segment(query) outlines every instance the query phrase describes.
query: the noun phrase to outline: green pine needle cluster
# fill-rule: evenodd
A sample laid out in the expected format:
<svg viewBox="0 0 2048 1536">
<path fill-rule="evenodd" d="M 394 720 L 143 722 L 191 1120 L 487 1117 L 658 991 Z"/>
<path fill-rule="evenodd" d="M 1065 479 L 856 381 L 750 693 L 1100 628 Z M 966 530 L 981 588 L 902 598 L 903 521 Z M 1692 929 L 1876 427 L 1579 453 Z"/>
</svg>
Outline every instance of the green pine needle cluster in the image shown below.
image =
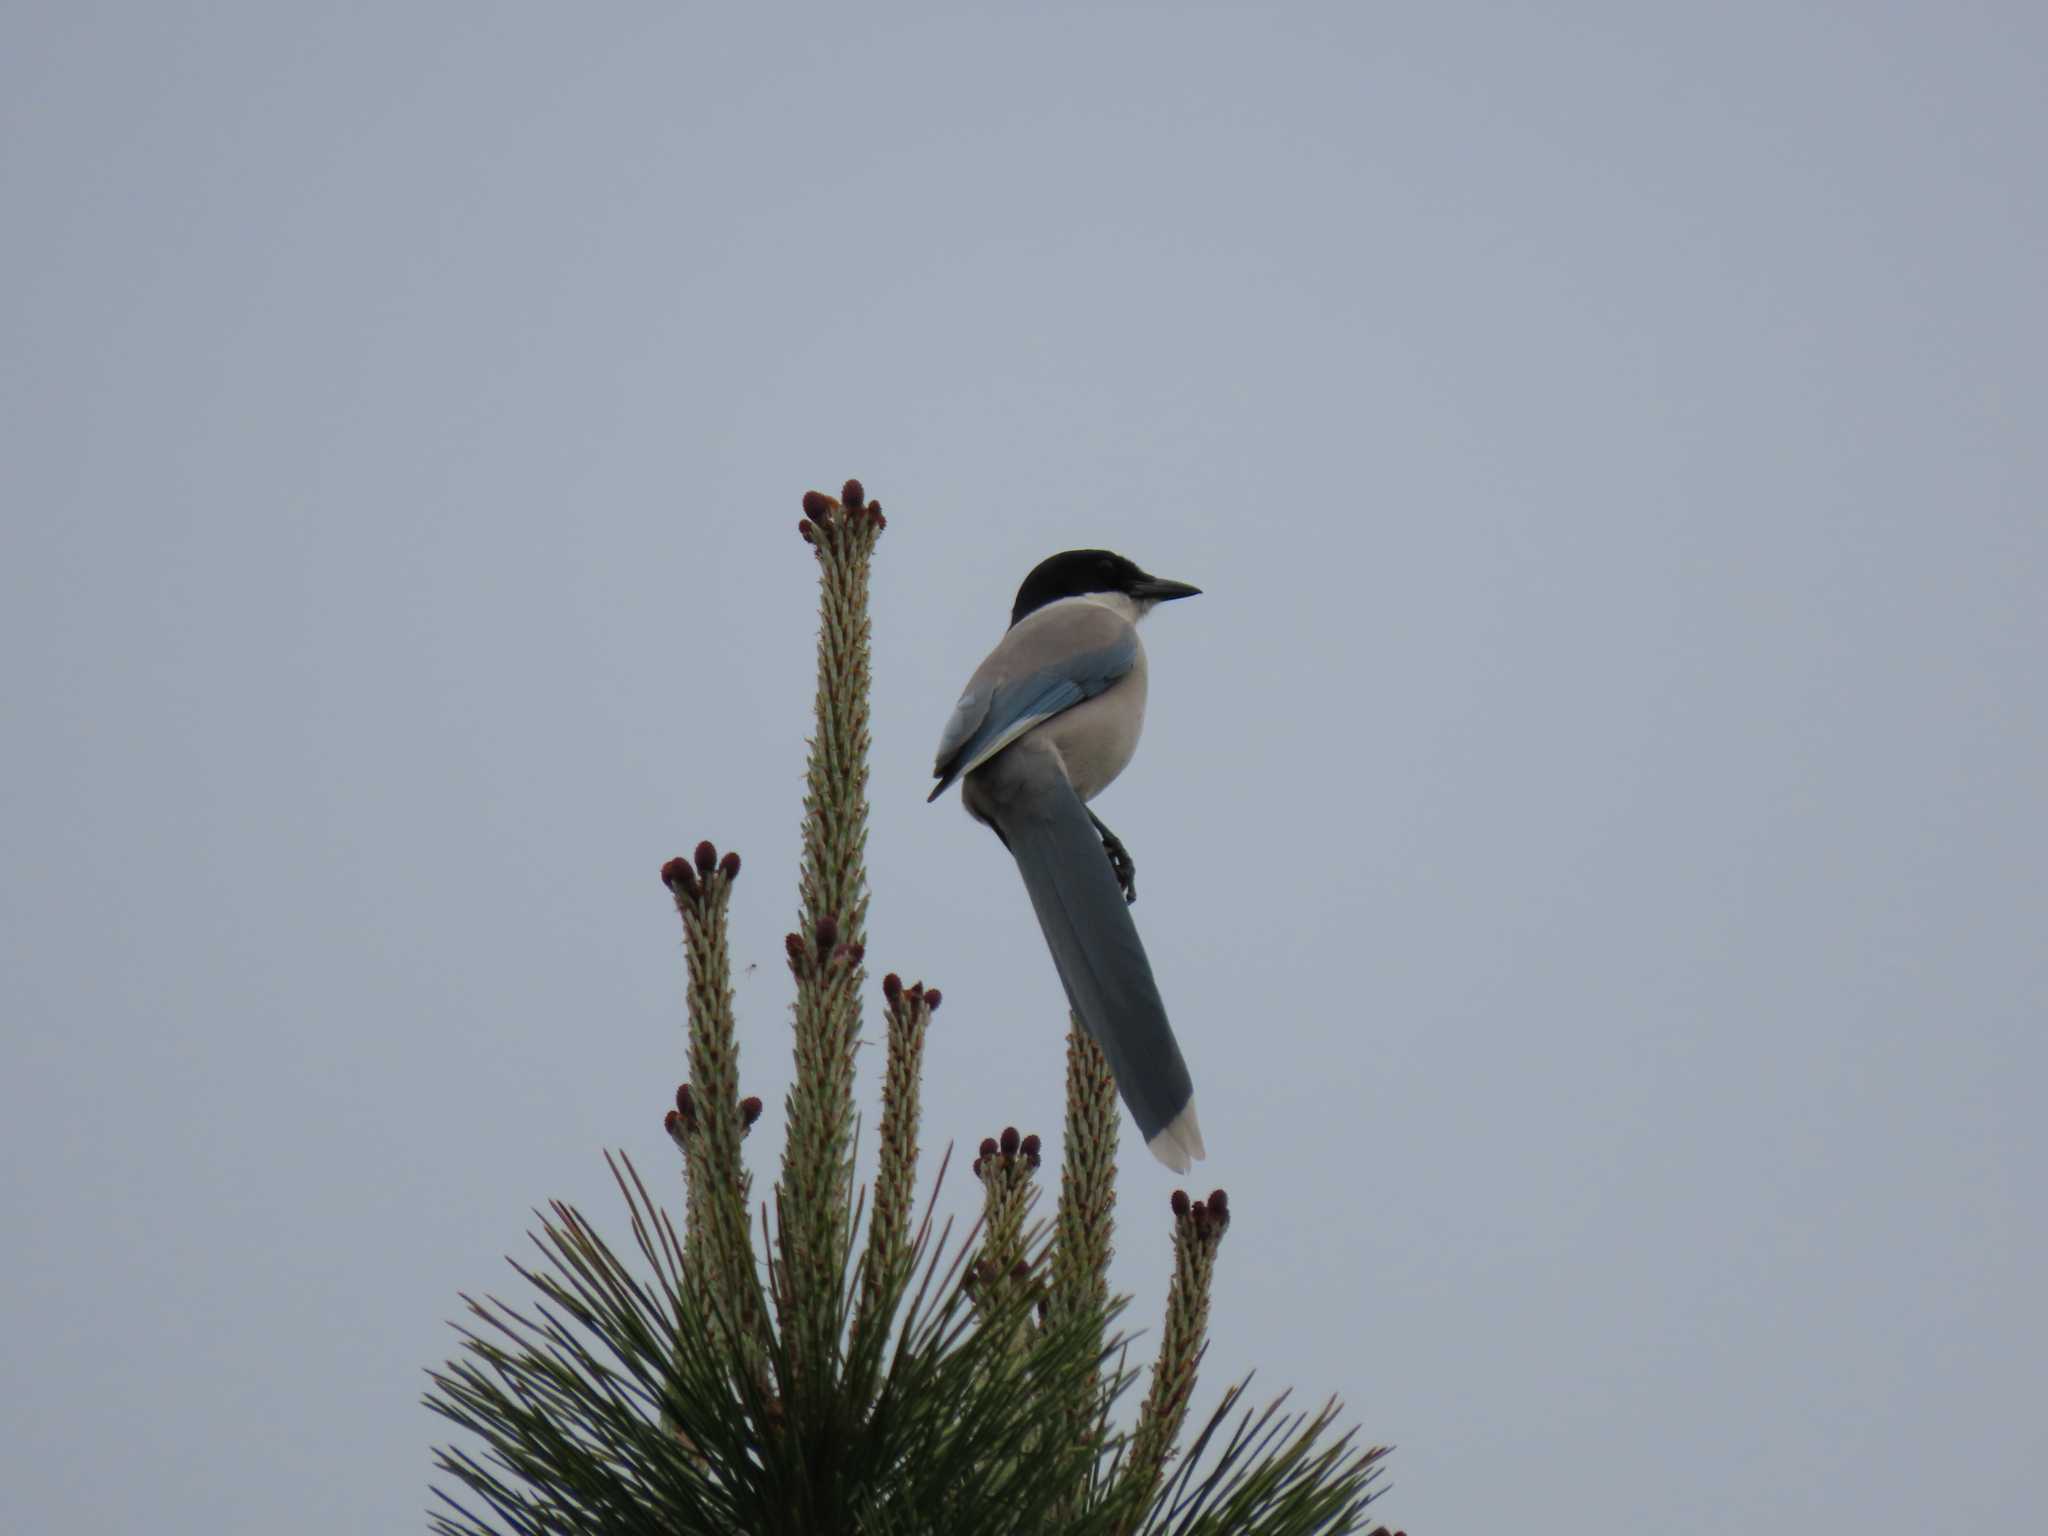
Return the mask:
<svg viewBox="0 0 2048 1536">
<path fill-rule="evenodd" d="M 1054 1530 L 1092 1536 L 1288 1536 L 1361 1530 L 1386 1450 L 1336 1432 L 1337 1402 L 1310 1413 L 1245 1406 L 1243 1383 L 1231 1388 L 1184 1452 L 1178 1451 L 1206 1345 L 1212 1276 L 1231 1215 L 1225 1194 L 1173 1196 L 1175 1264 L 1156 1356 L 1130 1428 L 1116 1414 L 1144 1377 L 1115 1326 L 1127 1303 L 1109 1293 L 1119 1109 L 1106 1061 L 1076 1020 L 1070 1028 L 1061 1187 L 1053 1221 L 1034 1224 L 1040 1139 L 1010 1130 L 981 1143 L 982 1216 L 959 1242 L 934 1217 L 944 1166 L 916 1220 L 923 1048 L 942 998 L 936 988 L 883 979 L 886 1056 L 873 1199 L 854 1189 L 854 1069 L 865 985 L 870 563 L 886 520 L 855 481 L 837 498 L 810 493 L 800 531 L 818 559 L 821 603 L 815 726 L 806 785 L 798 928 L 785 942 L 794 983 L 794 1070 L 778 1183 L 757 1213 L 744 1147 L 763 1105 L 742 1096 L 726 919 L 740 859 L 707 843 L 663 869 L 685 936 L 690 1077 L 665 1122 L 683 1157 L 685 1226 L 680 1234 L 628 1159 L 611 1162 L 633 1235 L 623 1257 L 579 1211 L 558 1202 L 539 1215 L 538 1262 L 513 1264 L 530 1293 L 524 1306 L 469 1297 L 457 1356 L 432 1375 L 427 1404 L 468 1436 L 436 1453 L 446 1479 L 431 1525 L 444 1536 L 685 1536 L 696 1533 L 1012 1536 Z"/>
</svg>

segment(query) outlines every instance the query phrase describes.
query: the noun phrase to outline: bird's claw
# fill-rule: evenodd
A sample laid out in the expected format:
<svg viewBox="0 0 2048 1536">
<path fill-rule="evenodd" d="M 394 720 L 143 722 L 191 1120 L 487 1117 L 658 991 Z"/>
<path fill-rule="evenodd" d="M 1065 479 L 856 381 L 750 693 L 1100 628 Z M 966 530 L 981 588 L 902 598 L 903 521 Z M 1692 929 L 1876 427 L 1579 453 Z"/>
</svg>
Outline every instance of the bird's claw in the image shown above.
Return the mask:
<svg viewBox="0 0 2048 1536">
<path fill-rule="evenodd" d="M 1104 849 L 1127 904 L 1134 904 L 1136 900 L 1135 875 L 1135 864 L 1119 839 L 1105 830 L 1102 835 Z"/>
</svg>

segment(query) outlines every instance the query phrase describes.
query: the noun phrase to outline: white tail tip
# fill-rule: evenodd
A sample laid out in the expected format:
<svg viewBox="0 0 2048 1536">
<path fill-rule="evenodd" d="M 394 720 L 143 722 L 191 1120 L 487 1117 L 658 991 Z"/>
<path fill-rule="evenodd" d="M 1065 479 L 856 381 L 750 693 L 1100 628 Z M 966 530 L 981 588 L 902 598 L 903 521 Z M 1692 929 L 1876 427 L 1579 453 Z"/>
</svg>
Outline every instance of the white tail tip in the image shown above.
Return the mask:
<svg viewBox="0 0 2048 1536">
<path fill-rule="evenodd" d="M 1188 1103 L 1169 1125 L 1147 1142 L 1148 1150 L 1163 1164 L 1176 1173 L 1185 1174 L 1190 1171 L 1191 1161 L 1204 1159 L 1206 1153 L 1192 1096 Z"/>
</svg>

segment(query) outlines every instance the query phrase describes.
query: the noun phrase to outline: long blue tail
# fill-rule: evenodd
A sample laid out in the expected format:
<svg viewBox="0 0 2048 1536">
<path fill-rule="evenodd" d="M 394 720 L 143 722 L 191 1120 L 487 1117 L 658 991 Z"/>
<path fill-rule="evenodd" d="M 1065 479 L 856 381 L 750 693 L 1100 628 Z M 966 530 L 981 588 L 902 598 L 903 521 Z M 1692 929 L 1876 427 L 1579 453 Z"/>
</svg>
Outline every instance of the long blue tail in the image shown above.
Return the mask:
<svg viewBox="0 0 2048 1536">
<path fill-rule="evenodd" d="M 1122 1097 L 1154 1156 L 1182 1174 L 1204 1151 L 1193 1105 L 1192 1080 L 1175 1038 L 1134 921 L 1083 802 L 1061 772 L 1054 769 L 1013 781 L 996 812 L 996 826 L 1015 858 L 1072 1008 L 1106 1055 Z"/>
</svg>

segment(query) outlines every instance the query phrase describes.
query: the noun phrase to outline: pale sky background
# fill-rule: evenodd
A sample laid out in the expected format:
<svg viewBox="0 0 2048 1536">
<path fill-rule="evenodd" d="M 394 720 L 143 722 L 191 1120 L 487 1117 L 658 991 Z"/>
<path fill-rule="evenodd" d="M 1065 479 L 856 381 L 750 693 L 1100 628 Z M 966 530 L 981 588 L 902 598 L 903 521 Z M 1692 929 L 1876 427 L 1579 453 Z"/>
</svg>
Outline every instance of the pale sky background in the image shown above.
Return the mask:
<svg viewBox="0 0 2048 1536">
<path fill-rule="evenodd" d="M 1194 1187 L 1233 1195 L 1203 1401 L 1251 1366 L 1398 1444 L 1379 1515 L 1416 1533 L 2025 1530 L 2039 1520 L 2048 1380 L 2048 1045 L 2048 380 L 2048 9 L 1778 4 L 923 6 L 12 4 L 0 11 L 0 668 L 4 668 L 5 1375 L 0 1530 L 344 1533 L 420 1530 L 440 1423 L 417 1405 L 463 1288 L 511 1295 L 530 1206 L 561 1195 L 622 1232 L 601 1151 L 672 1169 L 659 1116 L 683 1070 L 680 942 L 657 866 L 706 835 L 746 858 L 736 913 L 748 1089 L 770 1100 L 764 1170 L 781 1135 L 798 806 L 812 662 L 813 562 L 793 531 L 803 490 L 862 475 L 892 518 L 877 564 L 872 963 L 942 984 L 926 1139 L 1058 1127 L 1063 1001 L 1011 866 L 953 801 L 925 806 L 931 745 L 1032 562 L 1098 543 L 1207 590 L 1151 619 L 1152 717 L 1136 765 L 1098 805 L 1139 859 L 1143 929 L 1197 1079 L 1211 1156 Z M 1117 1281 L 1150 1327 L 1165 1294 L 1168 1176 L 1128 1141 Z"/>
</svg>

